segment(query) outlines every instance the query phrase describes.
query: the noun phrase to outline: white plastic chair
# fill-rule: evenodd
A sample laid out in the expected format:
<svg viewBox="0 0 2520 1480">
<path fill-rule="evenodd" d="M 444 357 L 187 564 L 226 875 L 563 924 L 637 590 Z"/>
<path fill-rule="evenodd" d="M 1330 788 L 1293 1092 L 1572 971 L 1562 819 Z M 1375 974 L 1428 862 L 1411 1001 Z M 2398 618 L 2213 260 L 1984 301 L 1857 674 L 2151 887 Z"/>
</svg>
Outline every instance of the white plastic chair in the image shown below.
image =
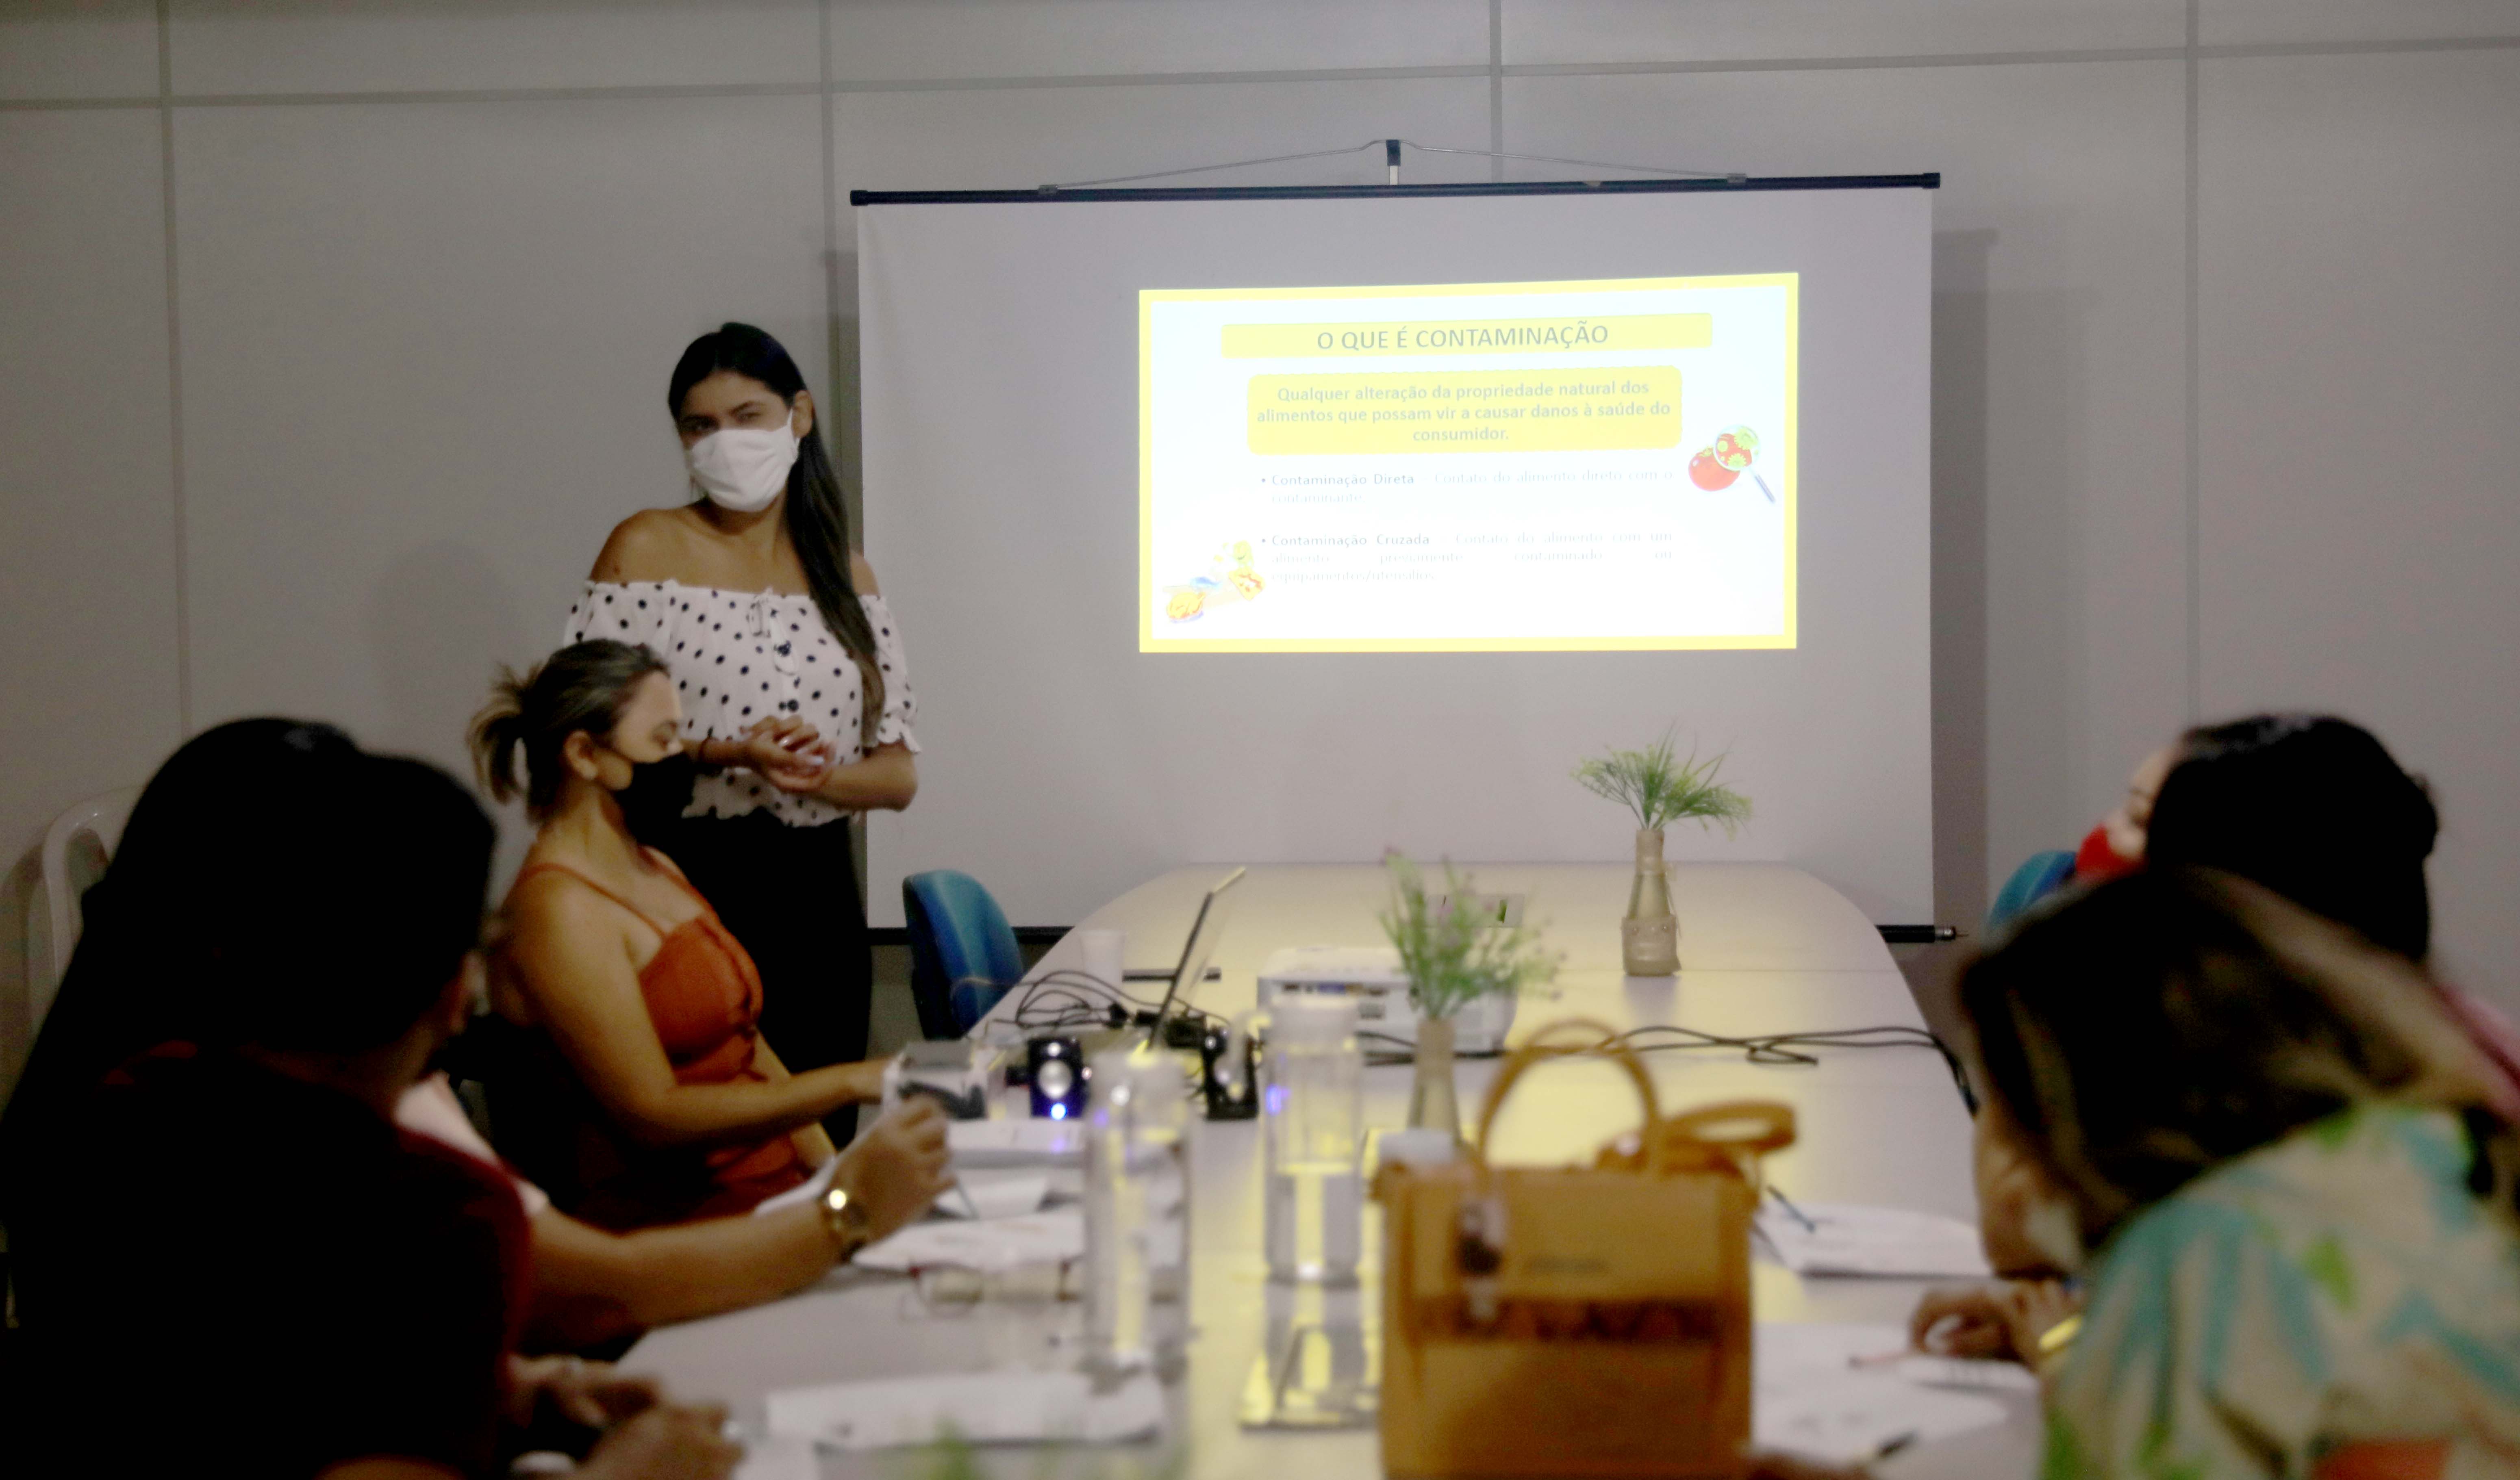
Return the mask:
<svg viewBox="0 0 2520 1480">
<path fill-rule="evenodd" d="M 41 906 L 27 912 L 31 935 L 26 953 L 26 1014 L 23 1040 L 16 1044 L 0 1043 L 0 1104 L 4 1104 L 17 1086 L 15 1082 L 57 995 L 83 927 L 81 897 L 103 875 L 141 789 L 134 785 L 91 797 L 69 808 L 48 828 L 39 852 Z M 0 1252 L 7 1248 L 6 1230 L 0 1230 Z M 14 1287 L 8 1294 L 14 1324 Z"/>
<path fill-rule="evenodd" d="M 65 976 L 83 926 L 80 898 L 102 875 L 141 789 L 134 785 L 88 798 L 66 811 L 48 829 L 40 852 L 45 937 L 28 956 L 28 1042 L 40 1030 Z"/>
</svg>

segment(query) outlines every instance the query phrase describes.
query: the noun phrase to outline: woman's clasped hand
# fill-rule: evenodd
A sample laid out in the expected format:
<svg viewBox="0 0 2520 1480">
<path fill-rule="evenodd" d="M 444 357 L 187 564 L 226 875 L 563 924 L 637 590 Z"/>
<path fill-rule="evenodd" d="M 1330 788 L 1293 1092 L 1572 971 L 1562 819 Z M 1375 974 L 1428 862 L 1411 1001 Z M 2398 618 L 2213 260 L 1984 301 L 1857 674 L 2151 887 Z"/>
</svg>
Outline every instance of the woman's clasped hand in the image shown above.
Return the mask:
<svg viewBox="0 0 2520 1480">
<path fill-rule="evenodd" d="M 746 768 L 783 791 L 797 794 L 812 794 L 822 784 L 835 760 L 836 748 L 810 725 L 792 716 L 764 718 L 732 742 L 736 752 L 724 763 Z"/>
<path fill-rule="evenodd" d="M 1920 1353 L 1958 1358 L 2010 1361 L 2035 1368 L 2042 1357 L 2042 1342 L 2080 1310 L 2079 1299 L 2065 1280 L 2026 1279 L 1934 1289 L 1921 1299 L 1910 1322 L 1910 1341 Z"/>
</svg>

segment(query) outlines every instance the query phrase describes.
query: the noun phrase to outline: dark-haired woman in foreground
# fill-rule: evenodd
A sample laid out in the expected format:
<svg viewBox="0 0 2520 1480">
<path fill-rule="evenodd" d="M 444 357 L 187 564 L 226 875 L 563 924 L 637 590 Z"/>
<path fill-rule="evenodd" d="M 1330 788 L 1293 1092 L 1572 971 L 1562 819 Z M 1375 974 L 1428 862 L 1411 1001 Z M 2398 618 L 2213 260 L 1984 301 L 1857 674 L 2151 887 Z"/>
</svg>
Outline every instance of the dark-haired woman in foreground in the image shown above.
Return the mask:
<svg viewBox="0 0 2520 1480">
<path fill-rule="evenodd" d="M 765 1030 L 798 1069 L 862 1059 L 867 1043 L 873 968 L 847 822 L 867 811 L 907 808 L 917 791 L 913 701 L 899 631 L 865 561 L 852 550 L 839 487 L 822 437 L 817 406 L 790 355 L 766 332 L 732 322 L 691 343 L 674 369 L 666 399 L 689 468 L 693 503 L 636 514 L 612 531 L 570 616 L 565 640 L 610 639 L 647 646 L 668 664 L 694 766 L 660 768 L 626 799 L 634 830 L 676 860 L 752 956 L 763 977 Z M 800 750 L 798 765 L 769 776 L 720 770 L 767 722 L 813 727 L 826 747 Z M 826 1122 L 841 1142 L 854 1130 L 854 1106 Z"/>
<path fill-rule="evenodd" d="M 658 1406 L 654 1384 L 573 1364 L 512 1358 L 529 1256 L 518 1195 L 497 1168 L 396 1129 L 387 1117 L 468 1012 L 495 830 L 469 791 L 426 763 L 366 754 L 334 728 L 267 718 L 220 725 L 186 742 L 145 787 L 104 878 L 85 898 L 86 931 L 8 1114 L 0 1197 L 11 1234 L 23 1413 L 10 1446 L 22 1473 L 324 1475 L 328 1480 L 490 1473 L 502 1420 L 525 1422 L 539 1402 L 610 1432 L 578 1473 L 659 1479 L 729 1472 L 737 1452 L 717 1437 L 724 1411 Z"/>
<path fill-rule="evenodd" d="M 2520 1134 L 2498 1110 L 2498 1074 L 2408 962 L 2228 874 L 2154 866 L 2033 920 L 1964 974 L 1961 1005 L 1977 1035 L 1986 1095 L 1977 1135 L 2005 1144 L 2038 1182 L 2026 1229 L 2059 1268 L 2081 1277 L 2088 1301 L 2081 1331 L 2045 1371 L 2046 1477 L 2315 1477 L 2318 1480 L 2444 1480 L 2520 1470 Z"/>
<path fill-rule="evenodd" d="M 510 893 L 492 1005 L 541 1050 L 494 1084 L 494 1114 L 503 1142 L 567 1213 L 603 1228 L 628 1230 L 741 1213 L 797 1185 L 834 1152 L 818 1121 L 839 1106 L 880 1098 L 880 1064 L 856 1062 L 789 1073 L 759 1024 L 764 991 L 749 956 L 669 858 L 631 835 L 619 799 L 641 773 L 680 752 L 681 714 L 663 663 L 645 648 L 596 640 L 561 650 L 524 679 L 507 678 L 473 727 L 475 753 L 488 787 L 503 800 L 522 789 L 539 831 Z M 942 1125 L 932 1127 L 941 1164 Z"/>
<path fill-rule="evenodd" d="M 2438 834 L 2438 814 L 2424 783 L 2402 768 L 2375 735 L 2347 720 L 2318 713 L 2265 713 L 2192 729 L 2146 766 L 2171 762 L 2148 789 L 2156 793 L 2127 854 L 2165 867 L 2206 867 L 2236 875 L 2355 931 L 2370 942 L 2419 964 L 2430 954 L 2432 926 L 2425 868 Z M 1982 1147 L 1979 1168 L 1981 1222 L 1991 1263 L 2013 1279 L 2000 1286 L 1939 1289 L 1920 1303 L 1912 1327 L 1919 1342 L 1960 1354 L 2010 1356 L 2037 1366 L 2039 1337 L 2071 1314 L 2075 1302 L 2056 1282 L 2054 1265 L 2023 1239 L 2014 1188 L 1999 1147 Z M 2409 977 L 2461 1027 L 2496 1069 L 2497 1113 L 2520 1118 L 2520 1037 L 2493 1008 L 2436 977 Z"/>
<path fill-rule="evenodd" d="M 2520 1230 L 2513 1207 L 2520 1139 L 2500 1112 L 2500 1077 L 2407 962 L 2229 875 L 2168 869 L 2100 888 L 1970 968 L 1961 986 L 1994 1110 L 1979 1134 L 2010 1138 L 2049 1186 L 2030 1228 L 2087 1287 L 2083 1331 L 2048 1373 L 2050 1474 L 2357 1475 L 2385 1460 L 2403 1477 L 2508 1473 L 2520 1460 Z"/>
</svg>

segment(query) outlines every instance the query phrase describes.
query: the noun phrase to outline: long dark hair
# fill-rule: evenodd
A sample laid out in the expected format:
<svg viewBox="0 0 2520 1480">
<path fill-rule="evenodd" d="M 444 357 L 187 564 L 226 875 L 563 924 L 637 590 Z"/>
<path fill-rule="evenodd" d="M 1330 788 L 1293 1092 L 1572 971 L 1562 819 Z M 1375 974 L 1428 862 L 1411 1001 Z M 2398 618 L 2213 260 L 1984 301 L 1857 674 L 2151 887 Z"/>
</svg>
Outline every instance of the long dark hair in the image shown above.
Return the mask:
<svg viewBox="0 0 2520 1480">
<path fill-rule="evenodd" d="M 806 576 L 809 591 L 825 622 L 860 670 L 862 691 L 861 749 L 873 748 L 885 695 L 872 623 L 860 603 L 850 573 L 850 540 L 841 489 L 822 437 L 823 417 L 818 415 L 814 428 L 801 438 L 797 458 L 789 473 L 784 514 L 785 527 Z M 669 413 L 679 417 L 691 388 L 713 374 L 726 371 L 760 382 L 791 406 L 807 386 L 792 357 L 775 337 L 754 326 L 730 322 L 693 341 L 675 366 L 668 389 Z"/>
<path fill-rule="evenodd" d="M 504 802 L 522 789 L 530 815 L 542 816 L 558 798 L 562 773 L 562 748 L 569 736 L 583 730 L 600 740 L 610 737 L 634 686 L 647 675 L 668 671 L 665 662 L 647 647 L 599 638 L 562 648 L 521 677 L 503 667 L 493 685 L 493 697 L 472 722 L 470 740 L 479 780 L 494 798 Z M 517 766 L 519 750 L 524 763 L 521 785 Z"/>
<path fill-rule="evenodd" d="M 15 1205 L 30 1164 L 104 1074 L 133 1055 L 167 1040 L 214 1046 L 244 1042 L 353 1052 L 388 1041 L 418 1018 L 478 939 L 496 831 L 467 789 L 424 762 L 368 754 L 332 725 L 266 717 L 226 723 L 193 738 L 164 762 L 139 796 L 105 875 L 83 899 L 84 931 L 0 1128 L 0 1204 Z"/>
<path fill-rule="evenodd" d="M 2423 782 L 2406 772 L 2373 734 L 2344 719 L 2318 714 L 2263 714 L 2191 731 L 2182 739 L 2182 759 L 2159 789 L 2148 827 L 2147 857 L 2156 867 L 2204 866 L 2238 874 L 2408 958 L 2421 960 L 2429 950 L 2431 922 L 2424 866 L 2438 835 L 2438 812 Z"/>
<path fill-rule="evenodd" d="M 2480 1154 L 2470 1187 L 2509 1207 L 2520 1141 L 2496 1111 L 2495 1070 L 2443 1009 L 2427 979 L 2405 957 L 2378 948 L 2247 879 L 2212 870 L 2153 865 L 2031 918 L 2010 939 L 1964 970 L 1958 995 L 1975 1036 L 1987 1092 L 2026 1136 L 2030 1148 L 2076 1206 L 2087 1247 L 2202 1173 L 2340 1110 L 2376 1100 L 2448 1109 L 2461 1116 Z"/>
</svg>

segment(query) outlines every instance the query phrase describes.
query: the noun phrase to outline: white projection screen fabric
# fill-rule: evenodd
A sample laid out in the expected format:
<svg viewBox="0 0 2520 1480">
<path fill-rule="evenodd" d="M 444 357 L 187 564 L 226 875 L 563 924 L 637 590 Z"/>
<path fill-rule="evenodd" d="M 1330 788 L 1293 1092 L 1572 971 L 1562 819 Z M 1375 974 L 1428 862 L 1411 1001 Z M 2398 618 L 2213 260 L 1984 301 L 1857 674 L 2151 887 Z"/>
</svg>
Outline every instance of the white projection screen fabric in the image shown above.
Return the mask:
<svg viewBox="0 0 2520 1480">
<path fill-rule="evenodd" d="M 1366 862 L 1394 847 L 1432 861 L 1625 861 L 1633 824 L 1569 778 L 1580 758 L 1676 731 L 1755 803 L 1738 835 L 1675 826 L 1673 859 L 1784 860 L 1812 871 L 1881 922 L 1932 919 L 1928 540 L 1930 191 L 1897 188 L 1032 201 L 877 198 L 857 205 L 866 547 L 902 627 L 919 700 L 922 788 L 913 808 L 870 822 L 870 918 L 898 925 L 902 876 L 943 867 L 975 875 L 1018 924 L 1066 924 L 1160 872 L 1189 863 Z"/>
</svg>

